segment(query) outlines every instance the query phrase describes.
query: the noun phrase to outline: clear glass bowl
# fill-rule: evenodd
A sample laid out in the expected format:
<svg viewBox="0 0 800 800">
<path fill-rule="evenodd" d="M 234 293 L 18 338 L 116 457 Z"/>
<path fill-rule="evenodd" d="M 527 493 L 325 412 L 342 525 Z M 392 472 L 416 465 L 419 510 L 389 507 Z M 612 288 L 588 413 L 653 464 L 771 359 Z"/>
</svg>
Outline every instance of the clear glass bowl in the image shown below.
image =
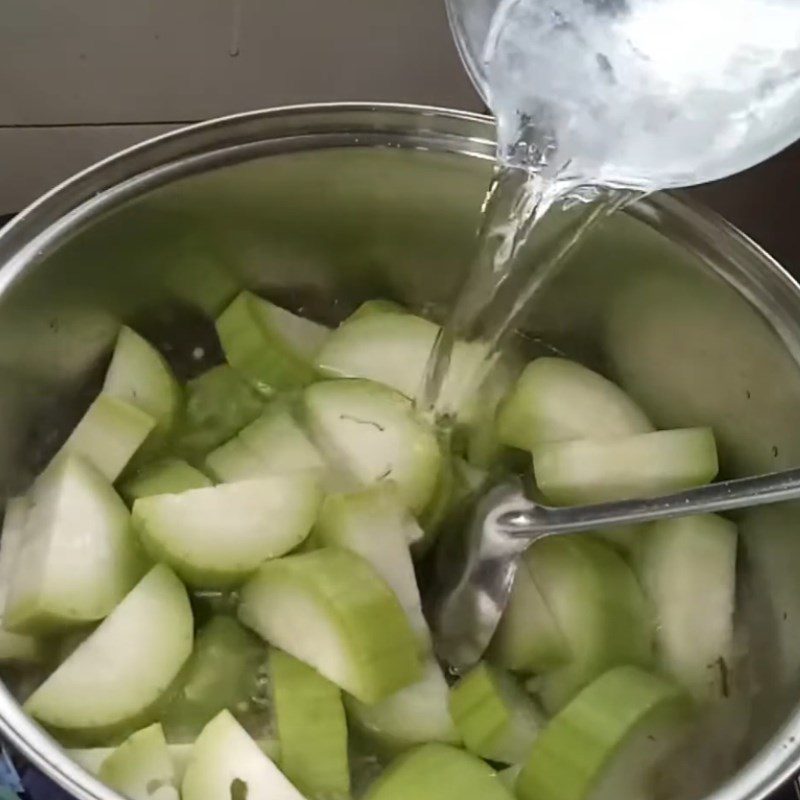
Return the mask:
<svg viewBox="0 0 800 800">
<path fill-rule="evenodd" d="M 719 0 L 446 0 L 452 31 L 469 74 L 498 120 L 499 155 L 508 162 L 531 166 L 547 159 L 549 169 L 604 185 L 650 190 L 701 183 L 739 172 L 769 157 L 800 137 L 800 4 L 795 0 L 732 0 L 721 9 Z"/>
</svg>

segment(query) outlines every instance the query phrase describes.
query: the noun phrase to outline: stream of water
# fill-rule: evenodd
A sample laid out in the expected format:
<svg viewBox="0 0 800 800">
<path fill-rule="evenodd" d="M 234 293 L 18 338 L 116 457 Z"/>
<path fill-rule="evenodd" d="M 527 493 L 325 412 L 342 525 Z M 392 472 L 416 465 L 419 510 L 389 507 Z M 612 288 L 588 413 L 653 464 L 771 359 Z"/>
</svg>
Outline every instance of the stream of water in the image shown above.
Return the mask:
<svg viewBox="0 0 800 800">
<path fill-rule="evenodd" d="M 505 338 L 533 298 L 557 272 L 559 267 L 591 228 L 602 218 L 640 196 L 632 191 L 590 189 L 574 183 L 550 179 L 536 172 L 498 164 L 484 201 L 474 257 L 465 281 L 456 297 L 431 354 L 417 400 L 419 409 L 436 420 L 445 416 L 441 401 L 454 346 L 457 341 L 480 343 L 485 347 L 485 355 L 468 384 L 477 388 L 500 352 Z"/>
</svg>

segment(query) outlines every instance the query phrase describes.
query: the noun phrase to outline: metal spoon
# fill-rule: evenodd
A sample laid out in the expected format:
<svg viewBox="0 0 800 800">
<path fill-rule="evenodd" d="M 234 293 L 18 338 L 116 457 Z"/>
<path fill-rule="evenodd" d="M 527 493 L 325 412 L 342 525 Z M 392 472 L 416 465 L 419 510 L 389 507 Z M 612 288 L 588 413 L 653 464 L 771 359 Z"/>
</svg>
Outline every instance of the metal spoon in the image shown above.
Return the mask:
<svg viewBox="0 0 800 800">
<path fill-rule="evenodd" d="M 576 507 L 554 508 L 530 501 L 523 493 L 519 481 L 496 486 L 479 501 L 466 531 L 443 541 L 437 554 L 438 580 L 431 582 L 439 594 L 425 599 L 432 610 L 437 653 L 457 671 L 470 667 L 482 656 L 496 629 L 509 598 L 519 557 L 532 543 L 544 537 L 646 522 L 667 518 L 722 511 L 800 499 L 800 468 L 758 476 L 720 482 L 661 497 L 628 500 Z"/>
</svg>

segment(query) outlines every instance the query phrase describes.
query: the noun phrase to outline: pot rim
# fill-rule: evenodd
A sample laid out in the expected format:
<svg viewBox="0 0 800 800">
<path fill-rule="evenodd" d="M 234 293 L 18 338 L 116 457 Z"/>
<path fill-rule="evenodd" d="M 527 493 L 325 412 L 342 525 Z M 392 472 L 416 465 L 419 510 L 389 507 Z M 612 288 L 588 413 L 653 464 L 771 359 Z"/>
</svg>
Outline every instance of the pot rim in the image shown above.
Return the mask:
<svg viewBox="0 0 800 800">
<path fill-rule="evenodd" d="M 24 209 L 0 231 L 0 297 L 30 266 L 42 260 L 85 224 L 154 187 L 229 161 L 232 155 L 241 161 L 267 154 L 338 146 L 385 146 L 444 152 L 492 161 L 494 154 L 494 119 L 472 112 L 409 104 L 353 102 L 293 105 L 238 113 L 182 127 L 119 151 L 60 183 Z M 800 285 L 770 255 L 718 214 L 682 196 L 664 192 L 641 201 L 630 213 L 656 229 L 667 222 L 677 239 L 763 312 L 800 365 Z M 29 717 L 0 681 L 0 734 L 46 775 L 79 800 L 124 800 L 65 755 L 58 744 Z M 708 796 L 706 800 L 761 800 L 795 773 L 800 765 L 800 711 L 795 710 L 785 724 L 739 773 Z M 712 254 L 726 262 L 721 266 L 711 261 Z"/>
</svg>

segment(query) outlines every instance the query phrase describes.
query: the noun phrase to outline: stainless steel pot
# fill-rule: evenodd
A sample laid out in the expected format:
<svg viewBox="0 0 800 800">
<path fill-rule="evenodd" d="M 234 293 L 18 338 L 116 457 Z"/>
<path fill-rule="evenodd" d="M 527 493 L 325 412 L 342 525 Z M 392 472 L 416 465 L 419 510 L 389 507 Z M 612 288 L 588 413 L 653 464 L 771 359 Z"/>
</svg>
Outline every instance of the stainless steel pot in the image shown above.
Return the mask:
<svg viewBox="0 0 800 800">
<path fill-rule="evenodd" d="M 69 180 L 25 211 L 0 234 L 0 480 L 5 495 L 23 488 L 72 425 L 94 388 L 121 319 L 154 337 L 184 376 L 220 358 L 209 320 L 241 286 L 254 288 L 323 320 L 336 321 L 368 296 L 389 296 L 438 316 L 463 275 L 494 150 L 491 120 L 466 113 L 405 106 L 330 104 L 248 113 L 186 128 L 126 151 Z M 610 221 L 587 241 L 530 313 L 525 331 L 605 368 L 626 385 L 661 425 L 713 424 L 719 437 L 725 472 L 730 475 L 800 464 L 800 288 L 773 260 L 719 218 L 670 196 L 661 195 Z M 711 796 L 749 800 L 763 797 L 796 771 L 800 760 L 800 717 L 794 710 L 800 691 L 800 507 L 786 506 L 745 514 L 741 520 L 744 580 L 738 610 L 752 624 L 738 673 L 753 698 L 735 712 L 748 715 L 746 737 L 726 739 L 723 771 L 736 771 Z M 80 800 L 116 797 L 74 764 L 22 711 L 5 685 L 0 686 L 0 733 L 29 760 Z"/>
</svg>

